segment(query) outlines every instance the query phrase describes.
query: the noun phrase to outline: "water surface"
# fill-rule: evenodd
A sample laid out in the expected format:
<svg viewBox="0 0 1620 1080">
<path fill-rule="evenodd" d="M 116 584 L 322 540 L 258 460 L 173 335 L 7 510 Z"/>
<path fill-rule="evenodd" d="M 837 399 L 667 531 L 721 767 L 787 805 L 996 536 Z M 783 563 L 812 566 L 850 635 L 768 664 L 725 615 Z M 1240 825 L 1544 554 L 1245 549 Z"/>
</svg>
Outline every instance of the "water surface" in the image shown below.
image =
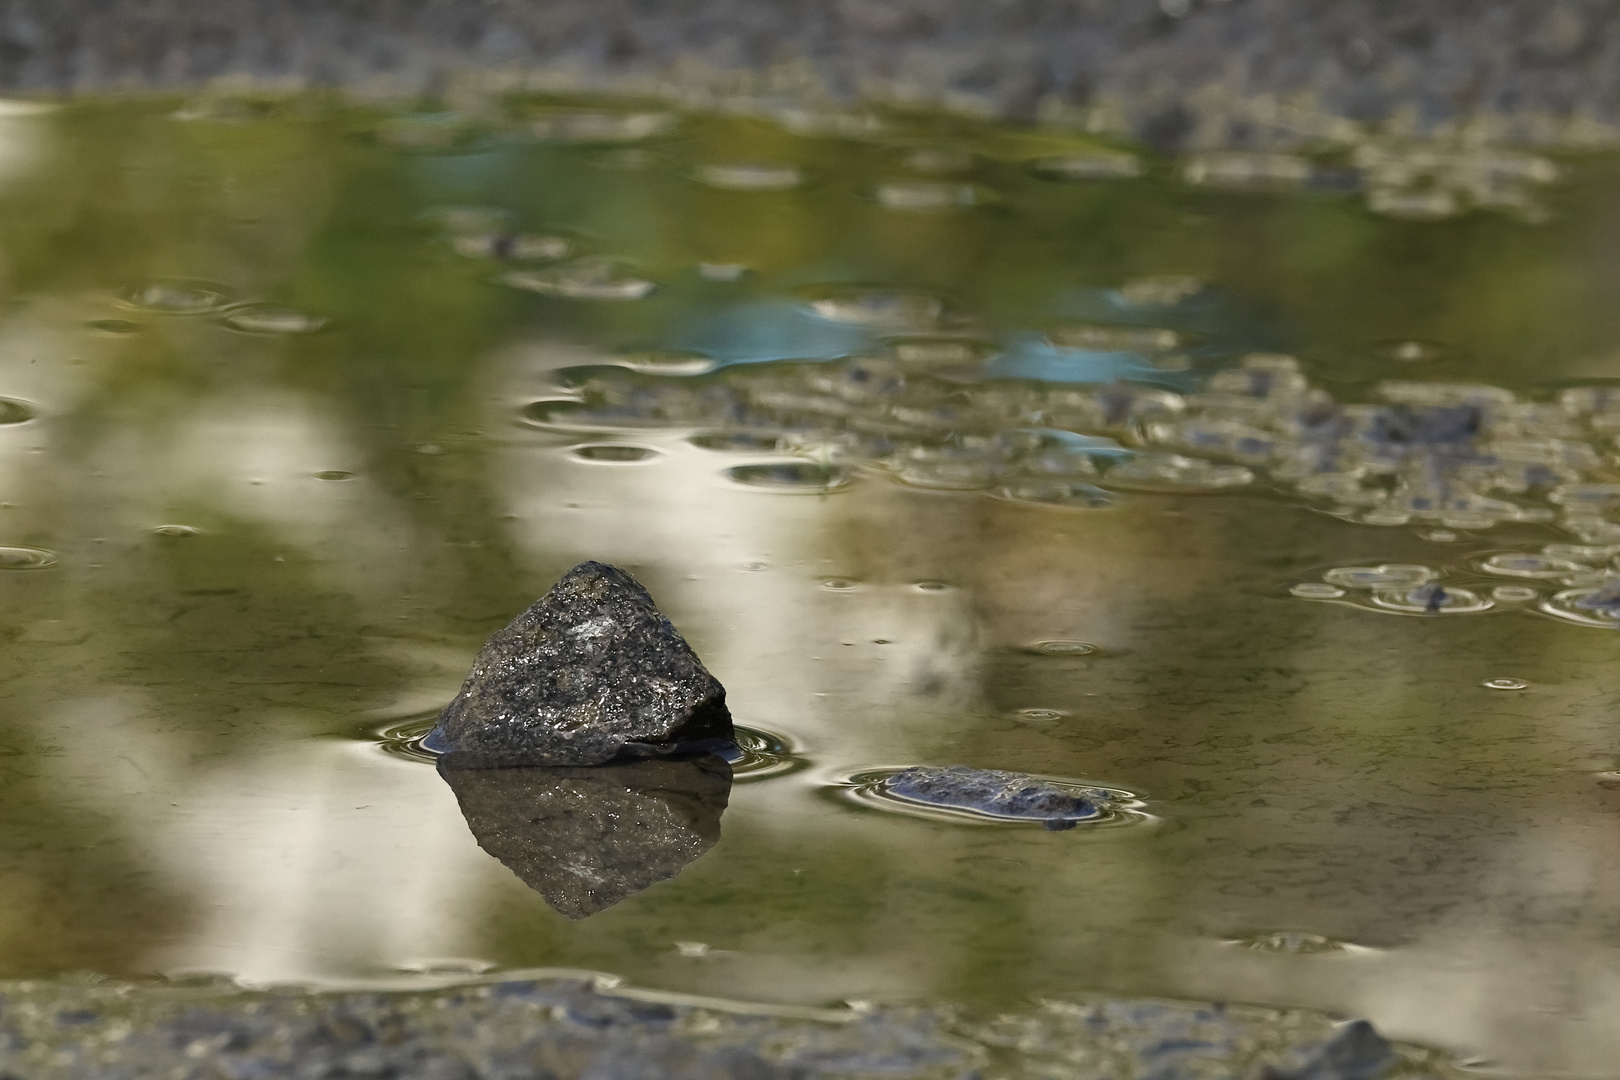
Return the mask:
<svg viewBox="0 0 1620 1080">
<path fill-rule="evenodd" d="M 803 1006 L 862 999 L 1026 1003 L 1032 996 L 1100 992 L 1311 1006 L 1517 1074 L 1618 1075 L 1616 616 L 1605 598 L 1620 550 L 1616 161 L 1378 145 L 1323 158 L 1157 160 L 1079 137 L 896 114 L 797 123 L 677 115 L 657 107 L 514 101 L 479 113 L 394 114 L 292 101 L 96 104 L 3 117 L 0 149 L 0 977 L 211 972 L 255 983 L 411 985 L 426 972 L 588 967 L 659 989 Z M 723 683 L 755 764 L 738 767 L 718 842 L 673 878 L 578 922 L 564 918 L 477 845 L 449 788 L 411 743 L 455 692 L 478 646 L 575 563 L 591 557 L 632 569 Z M 959 763 L 1125 792 L 1142 808 L 1120 827 L 1049 830 L 907 812 L 845 795 L 853 775 Z"/>
</svg>

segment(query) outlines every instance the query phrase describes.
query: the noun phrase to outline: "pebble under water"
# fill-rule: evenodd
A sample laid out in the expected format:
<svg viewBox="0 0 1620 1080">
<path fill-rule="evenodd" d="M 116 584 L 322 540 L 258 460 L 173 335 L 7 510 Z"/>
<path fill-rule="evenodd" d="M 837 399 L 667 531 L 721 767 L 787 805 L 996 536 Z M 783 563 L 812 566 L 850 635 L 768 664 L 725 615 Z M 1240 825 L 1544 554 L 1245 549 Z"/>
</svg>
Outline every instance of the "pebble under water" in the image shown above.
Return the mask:
<svg viewBox="0 0 1620 1080">
<path fill-rule="evenodd" d="M 1576 1075 L 1620 1080 L 1620 1017 L 1614 1004 L 1620 592 L 1620 300 L 1610 267 L 1619 157 L 1361 137 L 1305 153 L 1197 152 L 1175 160 L 1075 132 L 900 112 L 706 116 L 652 103 L 516 95 L 425 110 L 232 97 L 84 103 L 0 117 L 0 770 L 0 1070 L 71 1047 L 82 1076 L 190 1049 L 264 1071 L 297 1046 L 351 1074 L 381 1075 L 439 1051 L 387 1033 L 473 1001 L 493 1026 L 455 1052 L 490 1075 L 527 1053 L 537 1023 L 579 1051 L 556 1075 L 680 1066 L 683 1075 L 1190 1076 Z M 632 571 L 726 689 L 736 740 L 608 773 L 443 777 L 425 739 L 483 643 L 575 564 L 594 558 Z M 589 895 L 556 875 L 612 870 L 617 888 Z"/>
</svg>

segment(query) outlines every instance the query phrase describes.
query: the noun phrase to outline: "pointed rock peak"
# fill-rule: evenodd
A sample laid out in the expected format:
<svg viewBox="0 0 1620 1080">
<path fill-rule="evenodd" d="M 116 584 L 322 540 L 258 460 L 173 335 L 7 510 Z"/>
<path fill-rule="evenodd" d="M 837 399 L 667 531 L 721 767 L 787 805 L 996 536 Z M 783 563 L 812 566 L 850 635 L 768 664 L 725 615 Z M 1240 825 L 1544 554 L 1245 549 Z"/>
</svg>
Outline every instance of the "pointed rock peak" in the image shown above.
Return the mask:
<svg viewBox="0 0 1620 1080">
<path fill-rule="evenodd" d="M 490 639 L 479 654 L 457 698 L 445 709 L 426 745 L 435 750 L 461 755 L 461 765 L 594 765 L 623 755 L 666 752 L 703 739 L 731 740 L 733 731 L 722 688 L 634 577 L 619 567 L 586 561 L 568 572 L 546 594 Z"/>
</svg>

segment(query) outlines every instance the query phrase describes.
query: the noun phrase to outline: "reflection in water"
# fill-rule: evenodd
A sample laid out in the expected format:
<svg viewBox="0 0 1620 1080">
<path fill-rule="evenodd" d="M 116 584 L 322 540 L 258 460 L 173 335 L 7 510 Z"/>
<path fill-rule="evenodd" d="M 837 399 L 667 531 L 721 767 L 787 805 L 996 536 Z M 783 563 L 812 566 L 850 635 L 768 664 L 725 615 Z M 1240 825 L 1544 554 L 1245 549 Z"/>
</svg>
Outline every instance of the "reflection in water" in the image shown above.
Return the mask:
<svg viewBox="0 0 1620 1080">
<path fill-rule="evenodd" d="M 1615 159 L 1591 158 L 1542 226 L 1493 211 L 1420 227 L 1366 214 L 1354 195 L 1226 194 L 1265 162 L 1206 161 L 1201 184 L 1063 132 L 952 135 L 995 208 L 910 214 L 860 196 L 891 177 L 896 147 L 701 117 L 658 146 L 603 148 L 602 139 L 659 137 L 666 115 L 542 110 L 508 139 L 419 120 L 355 141 L 362 118 L 174 121 L 141 105 L 0 123 L 0 511 L 0 976 L 212 970 L 256 982 L 382 982 L 433 964 L 593 967 L 662 989 L 801 1004 L 852 997 L 1007 1002 L 1091 992 L 1308 1004 L 1483 1056 L 1518 1074 L 1614 1076 L 1620 1050 L 1614 741 L 1620 446 Z M 723 845 L 689 787 L 474 776 L 451 792 L 415 747 L 483 640 L 569 566 L 588 557 L 625 564 L 654 589 L 760 733 L 743 733 Z M 891 761 L 1103 779 L 1150 795 L 1160 827 L 983 827 L 826 796 L 829 781 Z M 562 897 L 562 822 L 619 882 L 710 849 L 675 879 L 577 923 L 560 916 L 477 846 L 454 806 L 460 793 L 482 841 Z M 694 183 L 701 162 L 792 160 L 815 182 L 749 193 Z M 683 838 L 665 849 L 621 830 L 638 819 Z M 538 237 L 568 237 L 567 262 L 539 265 Z M 38 154 L 6 156 L 19 125 L 37 130 Z M 1314 954 L 1317 939 L 1365 946 Z"/>
<path fill-rule="evenodd" d="M 732 783 L 731 765 L 715 756 L 641 760 L 578 768 L 478 768 L 459 766 L 453 753 L 439 759 L 439 771 L 454 792 L 466 821 L 480 846 L 542 896 L 557 911 L 573 920 L 588 917 L 679 873 L 717 842 Z"/>
</svg>

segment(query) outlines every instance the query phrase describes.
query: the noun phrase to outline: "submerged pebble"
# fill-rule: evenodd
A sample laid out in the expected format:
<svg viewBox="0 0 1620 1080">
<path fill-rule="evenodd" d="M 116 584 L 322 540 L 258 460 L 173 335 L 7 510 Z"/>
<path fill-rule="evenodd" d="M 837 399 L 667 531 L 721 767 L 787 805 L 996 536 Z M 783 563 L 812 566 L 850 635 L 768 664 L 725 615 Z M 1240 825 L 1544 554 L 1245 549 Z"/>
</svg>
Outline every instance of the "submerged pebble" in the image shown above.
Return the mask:
<svg viewBox="0 0 1620 1080">
<path fill-rule="evenodd" d="M 1053 831 L 1069 830 L 1081 823 L 1116 822 L 1140 805 L 1130 793 L 1005 771 L 976 769 L 964 766 L 940 767 L 918 766 L 851 777 L 849 789 L 860 801 L 888 809 L 922 810 L 987 823 L 1038 823 Z"/>
</svg>

